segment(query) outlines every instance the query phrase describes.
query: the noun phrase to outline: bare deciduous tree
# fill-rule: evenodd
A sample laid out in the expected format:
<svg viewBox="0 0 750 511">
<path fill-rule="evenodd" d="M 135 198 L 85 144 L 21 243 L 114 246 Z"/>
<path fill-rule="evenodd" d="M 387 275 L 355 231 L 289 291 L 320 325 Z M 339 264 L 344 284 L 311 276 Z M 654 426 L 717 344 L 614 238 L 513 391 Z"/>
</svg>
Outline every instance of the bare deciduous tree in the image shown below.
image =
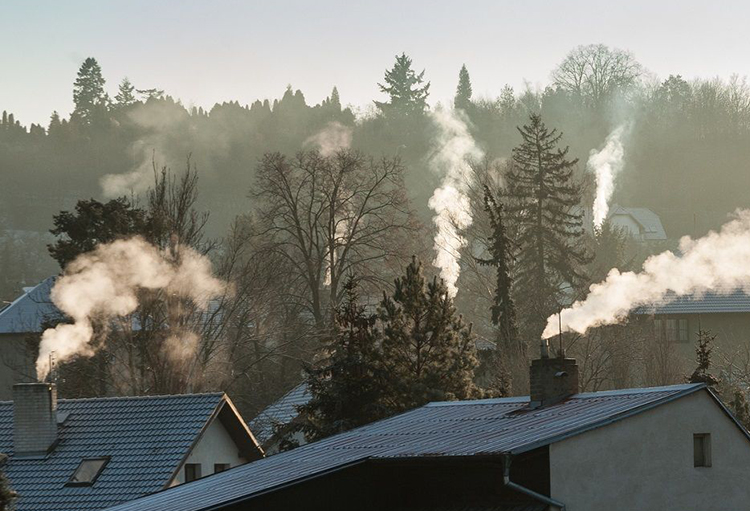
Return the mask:
<svg viewBox="0 0 750 511">
<path fill-rule="evenodd" d="M 341 284 L 346 275 L 353 272 L 363 280 L 373 282 L 383 280 L 383 267 L 402 257 L 410 245 L 409 235 L 417 228 L 409 206 L 402 178 L 403 167 L 398 159 L 373 160 L 356 151 L 340 151 L 327 157 L 313 151 L 298 154 L 294 159 L 276 153 L 266 155 L 260 165 L 252 196 L 256 202 L 255 214 L 261 229 L 258 233 L 264 241 L 261 249 L 286 260 L 291 270 L 284 283 L 301 291 L 295 301 L 305 306 L 320 329 L 328 322 L 328 314 L 341 298 L 343 290 Z"/>
<path fill-rule="evenodd" d="M 643 69 L 630 52 L 617 49 L 610 48 L 602 44 L 581 45 L 570 52 L 558 67 L 553 71 L 552 76 L 553 83 L 558 87 L 580 98 L 584 102 L 593 106 L 599 106 L 612 97 L 613 93 L 625 91 L 635 84 L 643 73 Z"/>
</svg>

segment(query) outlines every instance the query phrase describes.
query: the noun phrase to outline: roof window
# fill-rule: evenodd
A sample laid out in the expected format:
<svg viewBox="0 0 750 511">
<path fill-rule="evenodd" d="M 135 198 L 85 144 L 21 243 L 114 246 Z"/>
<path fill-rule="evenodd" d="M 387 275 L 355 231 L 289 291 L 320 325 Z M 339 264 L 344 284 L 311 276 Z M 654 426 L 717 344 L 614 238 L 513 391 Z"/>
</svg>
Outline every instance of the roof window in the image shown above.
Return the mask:
<svg viewBox="0 0 750 511">
<path fill-rule="evenodd" d="M 110 458 L 108 457 L 99 457 L 97 458 L 86 458 L 82 460 L 69 480 L 66 484 L 66 486 L 92 486 L 103 470 Z"/>
</svg>

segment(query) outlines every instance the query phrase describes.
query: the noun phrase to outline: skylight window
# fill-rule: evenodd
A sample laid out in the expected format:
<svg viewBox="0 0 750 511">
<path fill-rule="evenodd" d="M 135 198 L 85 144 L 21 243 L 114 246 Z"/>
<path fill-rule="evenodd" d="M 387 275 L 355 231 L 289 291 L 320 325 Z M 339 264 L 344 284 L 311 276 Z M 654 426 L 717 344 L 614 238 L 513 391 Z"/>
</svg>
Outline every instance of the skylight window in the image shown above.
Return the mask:
<svg viewBox="0 0 750 511">
<path fill-rule="evenodd" d="M 98 458 L 86 458 L 82 460 L 69 480 L 66 485 L 71 486 L 92 486 L 103 470 L 109 460 L 109 457 L 100 457 Z"/>
</svg>

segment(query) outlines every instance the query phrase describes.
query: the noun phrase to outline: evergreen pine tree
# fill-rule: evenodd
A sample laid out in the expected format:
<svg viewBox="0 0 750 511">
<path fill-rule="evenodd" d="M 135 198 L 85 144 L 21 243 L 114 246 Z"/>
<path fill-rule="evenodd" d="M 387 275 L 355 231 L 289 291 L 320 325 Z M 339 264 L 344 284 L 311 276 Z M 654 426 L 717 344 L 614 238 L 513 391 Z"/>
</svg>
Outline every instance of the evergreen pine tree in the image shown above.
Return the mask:
<svg viewBox="0 0 750 511">
<path fill-rule="evenodd" d="M 515 268 L 516 298 L 524 319 L 523 330 L 525 338 L 532 339 L 540 336 L 549 315 L 558 311 L 565 302 L 566 287 L 577 287 L 586 280 L 580 267 L 592 260 L 581 243 L 584 234 L 580 204 L 582 187 L 573 181 L 573 170 L 578 160 L 567 160 L 568 147 L 561 149 L 557 147 L 562 135 L 556 129 L 548 130 L 538 114 L 532 114 L 528 125 L 518 129 L 524 141 L 512 151 L 512 165 L 507 178 L 508 216 L 517 231 L 518 256 Z"/>
<path fill-rule="evenodd" d="M 334 86 L 330 96 L 330 107 L 337 112 L 341 112 L 341 104 L 339 94 L 337 87 Z"/>
<path fill-rule="evenodd" d="M 122 108 L 127 107 L 137 102 L 137 100 L 134 94 L 135 88 L 132 84 L 127 77 L 122 80 L 119 86 L 118 93 L 115 97 L 117 107 Z"/>
<path fill-rule="evenodd" d="M 101 68 L 98 63 L 94 58 L 89 57 L 83 63 L 78 72 L 77 78 L 74 84 L 74 98 L 75 108 L 71 118 L 76 120 L 80 124 L 88 126 L 101 120 L 104 116 L 108 107 L 109 99 L 104 89 L 105 80 L 103 79 Z"/>
<path fill-rule="evenodd" d="M 359 304 L 356 281 L 351 275 L 345 284 L 346 297 L 343 303 L 335 312 L 334 337 L 323 349 L 326 357 L 320 366 L 305 368 L 308 386 L 312 399 L 299 410 L 306 419 L 299 427 L 305 434 L 308 440 L 315 440 L 375 421 L 384 416 L 379 402 L 382 380 L 379 367 L 378 334 L 375 315 L 367 313 L 364 307 Z"/>
<path fill-rule="evenodd" d="M 716 336 L 705 330 L 698 330 L 698 338 L 696 346 L 696 357 L 697 367 L 688 379 L 688 383 L 704 383 L 710 387 L 715 387 L 720 381 L 710 373 L 712 346 L 713 341 L 716 339 Z"/>
<path fill-rule="evenodd" d="M 459 73 L 459 80 L 454 101 L 454 107 L 458 109 L 469 110 L 471 106 L 472 88 L 468 71 L 464 63 Z"/>
<path fill-rule="evenodd" d="M 478 396 L 479 392 L 473 381 L 477 361 L 471 327 L 465 325 L 461 316 L 457 313 L 443 281 L 436 278 L 426 285 L 421 263 L 414 258 L 406 269 L 406 273 L 395 281 L 395 290 L 392 296 L 385 295 L 380 305 L 378 314 L 383 326 L 382 363 L 386 379 L 382 404 L 391 415 L 434 401 L 472 398 Z"/>
<path fill-rule="evenodd" d="M 375 101 L 376 105 L 383 114 L 393 114 L 410 116 L 424 113 L 427 108 L 426 100 L 429 95 L 430 82 L 424 83 L 424 70 L 418 74 L 412 69 L 412 60 L 403 52 L 401 56 L 396 56 L 396 61 L 393 68 L 385 72 L 385 85 L 378 84 L 381 91 L 389 96 L 389 102 L 381 102 Z"/>
<path fill-rule="evenodd" d="M 489 250 L 491 258 L 487 259 L 479 259 L 479 264 L 496 267 L 496 288 L 491 313 L 491 321 L 498 329 L 498 339 L 505 348 L 516 349 L 519 341 L 515 304 L 511 296 L 512 282 L 511 274 L 512 254 L 511 242 L 507 235 L 504 220 L 504 206 L 500 198 L 493 195 L 489 187 L 484 186 L 484 209 L 489 218 L 492 231 Z"/>
</svg>

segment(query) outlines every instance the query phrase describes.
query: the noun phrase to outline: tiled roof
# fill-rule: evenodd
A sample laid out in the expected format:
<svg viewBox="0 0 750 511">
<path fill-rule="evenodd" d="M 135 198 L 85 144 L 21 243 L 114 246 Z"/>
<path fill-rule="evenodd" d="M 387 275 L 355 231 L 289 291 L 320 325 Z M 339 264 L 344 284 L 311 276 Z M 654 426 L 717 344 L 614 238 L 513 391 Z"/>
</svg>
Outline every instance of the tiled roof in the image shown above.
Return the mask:
<svg viewBox="0 0 750 511">
<path fill-rule="evenodd" d="M 662 299 L 650 305 L 641 307 L 634 312 L 638 314 L 693 314 L 750 312 L 750 294 L 743 289 L 720 289 L 710 292 L 693 294 L 686 296 L 678 297 L 673 293 L 668 294 Z"/>
<path fill-rule="evenodd" d="M 230 501 L 241 501 L 257 494 L 370 459 L 386 459 L 514 454 L 528 451 L 610 423 L 706 388 L 702 383 L 664 387 L 578 394 L 558 404 L 538 409 L 529 409 L 529 397 L 433 403 L 406 413 L 296 448 L 183 486 L 168 490 L 118 506 L 111 511 L 203 511 Z"/>
<path fill-rule="evenodd" d="M 295 387 L 286 394 L 265 409 L 248 424 L 255 437 L 260 444 L 265 444 L 273 435 L 275 427 L 287 425 L 299 415 L 298 407 L 307 404 L 312 397 L 308 391 L 307 383 L 303 382 Z"/>
<path fill-rule="evenodd" d="M 41 332 L 44 321 L 61 318 L 61 313 L 51 301 L 50 292 L 56 277 L 49 277 L 33 288 L 25 289 L 23 294 L 10 304 L 0 310 L 0 334 L 18 333 Z"/>
<path fill-rule="evenodd" d="M 69 412 L 59 431 L 59 443 L 45 459 L 19 459 L 13 457 L 13 402 L 0 402 L 0 451 L 11 456 L 2 468 L 20 496 L 16 511 L 77 511 L 102 509 L 164 488 L 195 440 L 225 398 L 223 393 L 143 397 L 58 400 L 58 413 Z M 84 457 L 112 457 L 91 487 L 70 487 L 64 486 Z"/>
</svg>

